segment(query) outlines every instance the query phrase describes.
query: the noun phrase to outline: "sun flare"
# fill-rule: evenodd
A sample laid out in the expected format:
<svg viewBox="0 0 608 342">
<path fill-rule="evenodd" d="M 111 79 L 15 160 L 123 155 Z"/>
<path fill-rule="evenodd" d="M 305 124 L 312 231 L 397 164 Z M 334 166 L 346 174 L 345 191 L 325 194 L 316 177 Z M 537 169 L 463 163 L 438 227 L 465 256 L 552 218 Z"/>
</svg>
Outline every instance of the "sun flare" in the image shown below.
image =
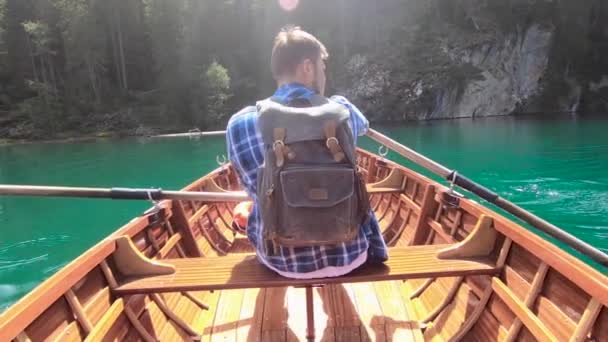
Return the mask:
<svg viewBox="0 0 608 342">
<path fill-rule="evenodd" d="M 299 3 L 299 0 L 279 0 L 279 3 L 282 9 L 286 11 L 292 11 L 296 9 Z"/>
</svg>

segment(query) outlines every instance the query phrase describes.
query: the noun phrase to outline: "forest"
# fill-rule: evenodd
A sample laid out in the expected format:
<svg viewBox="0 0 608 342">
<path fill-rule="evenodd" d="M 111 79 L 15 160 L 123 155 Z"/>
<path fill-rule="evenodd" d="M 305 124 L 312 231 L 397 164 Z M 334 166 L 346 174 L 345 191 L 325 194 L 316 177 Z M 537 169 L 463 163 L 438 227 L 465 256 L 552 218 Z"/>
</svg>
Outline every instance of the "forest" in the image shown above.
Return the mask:
<svg viewBox="0 0 608 342">
<path fill-rule="evenodd" d="M 608 70 L 603 53 L 607 46 L 606 7 L 600 0 L 503 0 L 338 0 L 332 1 L 300 0 L 0 0 L 0 139 L 48 139 L 84 136 L 137 135 L 184 130 L 221 128 L 232 114 L 244 106 L 269 95 L 275 87 L 268 68 L 273 36 L 286 24 L 296 24 L 313 33 L 327 45 L 330 55 L 328 67 L 329 92 L 348 96 L 373 120 L 409 120 L 510 114 L 519 111 L 603 110 L 603 91 L 608 85 Z M 281 8 L 281 2 L 297 5 L 291 12 Z"/>
</svg>

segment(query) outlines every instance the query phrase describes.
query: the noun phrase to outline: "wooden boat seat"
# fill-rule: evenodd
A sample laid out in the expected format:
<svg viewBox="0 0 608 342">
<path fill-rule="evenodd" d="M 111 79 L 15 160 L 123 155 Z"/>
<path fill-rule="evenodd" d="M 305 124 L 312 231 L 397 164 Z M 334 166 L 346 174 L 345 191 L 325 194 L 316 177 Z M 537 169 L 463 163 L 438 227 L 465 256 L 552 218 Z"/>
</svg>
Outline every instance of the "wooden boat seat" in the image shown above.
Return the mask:
<svg viewBox="0 0 608 342">
<path fill-rule="evenodd" d="M 483 257 L 472 259 L 456 259 L 442 260 L 437 257 L 437 253 L 450 245 L 431 245 L 389 249 L 390 257 L 386 264 L 376 265 L 365 265 L 350 274 L 336 278 L 302 280 L 285 278 L 271 271 L 259 262 L 255 255 L 247 254 L 219 257 L 179 259 L 164 259 L 163 264 L 174 267 L 175 273 L 148 276 L 130 277 L 113 291 L 123 294 L 138 293 L 236 289 L 259 287 L 305 286 L 334 283 L 347 283 L 434 277 L 459 276 L 478 274 L 491 274 L 497 271 L 489 257 Z"/>
<path fill-rule="evenodd" d="M 390 173 L 387 177 L 375 183 L 367 184 L 367 191 L 369 194 L 382 193 L 401 193 L 405 188 L 406 183 L 407 179 L 403 173 L 399 170 L 395 168 Z"/>
<path fill-rule="evenodd" d="M 272 272 L 259 262 L 255 256 L 250 254 L 232 255 L 220 257 L 165 259 L 160 262 L 149 260 L 139 252 L 128 237 L 117 238 L 117 249 L 114 257 L 116 265 L 123 277 L 121 283 L 113 291 L 119 294 L 234 289 L 292 286 L 310 286 L 322 284 L 362 282 L 437 277 L 459 276 L 497 273 L 499 270 L 489 255 L 494 248 L 496 232 L 491 226 L 492 219 L 483 216 L 472 233 L 460 243 L 451 245 L 429 245 L 394 248 L 389 249 L 389 259 L 385 264 L 365 265 L 345 276 L 334 278 L 312 279 L 289 279 Z"/>
</svg>

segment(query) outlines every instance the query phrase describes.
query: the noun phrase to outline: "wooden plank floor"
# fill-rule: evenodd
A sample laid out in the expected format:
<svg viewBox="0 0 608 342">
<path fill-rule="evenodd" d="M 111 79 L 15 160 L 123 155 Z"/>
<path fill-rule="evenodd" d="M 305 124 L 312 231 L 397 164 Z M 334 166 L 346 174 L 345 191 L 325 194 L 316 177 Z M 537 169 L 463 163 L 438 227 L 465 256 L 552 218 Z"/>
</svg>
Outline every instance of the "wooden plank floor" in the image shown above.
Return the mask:
<svg viewBox="0 0 608 342">
<path fill-rule="evenodd" d="M 313 289 L 314 298 L 316 341 L 416 341 L 412 323 L 401 294 L 401 283 L 397 281 L 386 282 L 331 285 Z M 213 325 L 206 328 L 203 340 L 209 341 L 305 341 L 306 327 L 305 292 L 303 288 L 278 288 L 216 291 L 219 298 L 216 309 L 208 311 L 214 316 L 207 321 Z"/>
<path fill-rule="evenodd" d="M 314 299 L 316 336 L 318 341 L 366 341 L 370 340 L 383 341 L 397 340 L 402 341 L 413 340 L 413 334 L 409 328 L 409 316 L 399 291 L 401 284 L 395 280 L 389 282 L 334 285 L 317 288 L 313 291 Z M 300 341 L 305 340 L 306 326 L 305 295 L 303 288 L 277 288 L 221 291 L 218 306 L 213 324 L 211 340 L 216 341 Z"/>
<path fill-rule="evenodd" d="M 316 337 L 316 341 L 418 341 L 412 329 L 412 318 L 408 312 L 402 293 L 405 289 L 400 281 L 387 281 L 383 282 L 329 285 L 313 290 L 314 300 Z M 306 329 L 305 288 L 284 287 L 280 288 L 234 290 L 214 291 L 215 307 L 206 312 L 208 316 L 205 321 L 212 325 L 206 327 L 203 341 L 305 341 Z M 240 253 L 236 244 L 230 253 Z"/>
</svg>

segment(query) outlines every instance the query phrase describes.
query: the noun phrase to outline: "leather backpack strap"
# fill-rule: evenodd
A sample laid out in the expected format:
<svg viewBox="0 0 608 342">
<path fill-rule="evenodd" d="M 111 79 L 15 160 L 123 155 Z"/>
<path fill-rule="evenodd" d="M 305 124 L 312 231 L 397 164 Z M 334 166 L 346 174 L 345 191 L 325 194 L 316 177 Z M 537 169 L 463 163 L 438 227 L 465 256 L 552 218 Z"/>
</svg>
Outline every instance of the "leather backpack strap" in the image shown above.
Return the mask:
<svg viewBox="0 0 608 342">
<path fill-rule="evenodd" d="M 283 167 L 286 156 L 290 160 L 295 159 L 295 154 L 288 145 L 285 144 L 286 130 L 285 128 L 275 128 L 273 132 L 273 137 L 274 141 L 272 146 L 275 154 L 276 164 L 277 167 Z"/>
<path fill-rule="evenodd" d="M 342 149 L 336 136 L 336 125 L 337 127 L 336 121 L 331 120 L 324 123 L 324 131 L 326 138 L 326 145 L 332 154 L 333 158 L 336 162 L 340 162 L 344 160 L 345 155 Z"/>
<path fill-rule="evenodd" d="M 276 166 L 280 168 L 284 165 L 284 158 L 286 153 L 285 148 L 286 146 L 284 142 L 286 135 L 286 129 L 277 127 L 273 131 L 273 137 L 274 141 L 272 147 L 275 154 Z"/>
</svg>

